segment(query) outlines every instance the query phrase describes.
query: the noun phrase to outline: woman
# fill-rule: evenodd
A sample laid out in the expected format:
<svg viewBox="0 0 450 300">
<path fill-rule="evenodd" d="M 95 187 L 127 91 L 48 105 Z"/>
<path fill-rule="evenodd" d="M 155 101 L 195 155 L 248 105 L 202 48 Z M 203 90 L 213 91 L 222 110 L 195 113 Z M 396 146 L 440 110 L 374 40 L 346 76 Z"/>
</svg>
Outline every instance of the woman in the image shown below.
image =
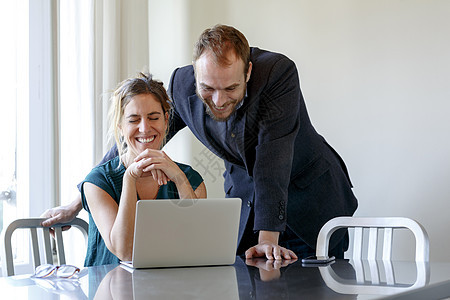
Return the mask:
<svg viewBox="0 0 450 300">
<path fill-rule="evenodd" d="M 144 199 L 179 198 L 183 199 L 206 198 L 206 189 L 202 177 L 189 166 L 173 162 L 161 149 L 164 143 L 166 133 L 168 129 L 169 113 L 171 108 L 170 101 L 162 83 L 153 80 L 149 74 L 141 74 L 136 78 L 128 79 L 121 83 L 114 93 L 113 98 L 112 128 L 119 153 L 119 156 L 99 166 L 95 167 L 82 183 L 81 191 L 83 208 L 89 212 L 89 232 L 88 249 L 84 266 L 111 264 L 121 260 L 131 260 L 133 243 L 136 205 L 137 200 Z"/>
</svg>

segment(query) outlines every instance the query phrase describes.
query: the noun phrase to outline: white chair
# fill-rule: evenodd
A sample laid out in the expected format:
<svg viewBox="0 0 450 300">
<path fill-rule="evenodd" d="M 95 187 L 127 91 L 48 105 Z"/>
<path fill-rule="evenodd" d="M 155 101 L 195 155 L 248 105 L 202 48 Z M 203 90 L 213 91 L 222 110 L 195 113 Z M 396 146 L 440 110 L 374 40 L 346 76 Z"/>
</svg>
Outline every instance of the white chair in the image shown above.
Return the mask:
<svg viewBox="0 0 450 300">
<path fill-rule="evenodd" d="M 384 234 L 382 251 L 382 260 L 391 260 L 392 256 L 393 229 L 404 228 L 409 229 L 415 236 L 416 245 L 415 260 L 426 262 L 429 260 L 429 239 L 426 231 L 421 224 L 411 219 L 402 217 L 336 217 L 326 222 L 319 232 L 316 249 L 316 256 L 324 258 L 328 256 L 329 241 L 332 234 L 337 230 L 341 228 L 354 228 L 353 249 L 353 260 L 360 260 L 362 257 L 363 241 L 363 229 L 367 227 L 369 231 L 367 260 L 375 260 L 378 248 L 378 231 L 383 228 Z"/>
<path fill-rule="evenodd" d="M 34 267 L 41 265 L 40 254 L 37 232 L 37 229 L 41 229 L 43 234 L 43 240 L 45 255 L 45 263 L 53 264 L 53 259 L 49 227 L 44 227 L 40 224 L 46 218 L 26 218 L 24 219 L 18 219 L 10 223 L 7 227 L 3 229 L 1 236 L 2 250 L 1 256 L 2 258 L 2 264 L 3 276 L 10 276 L 14 275 L 14 268 L 12 250 L 11 239 L 13 232 L 17 229 L 30 229 Z M 81 219 L 75 218 L 72 222 L 68 223 L 54 225 L 55 235 L 58 265 L 66 264 L 63 242 L 62 231 L 61 227 L 69 225 L 79 229 L 83 234 L 83 235 L 87 244 L 88 230 L 88 223 Z"/>
<path fill-rule="evenodd" d="M 386 295 L 414 289 L 425 286 L 429 281 L 429 239 L 426 231 L 419 223 L 409 218 L 397 217 L 337 217 L 327 222 L 319 232 L 316 251 L 316 256 L 324 258 L 328 256 L 329 241 L 332 233 L 341 228 L 353 228 L 353 255 L 349 262 L 354 267 L 356 279 L 352 280 L 341 278 L 336 274 L 331 265 L 319 267 L 320 272 L 327 286 L 339 293 L 346 294 L 382 294 Z M 410 230 L 414 235 L 416 244 L 415 259 L 414 265 L 416 270 L 416 279 L 409 284 L 397 283 L 392 260 L 393 229 L 405 228 Z M 367 260 L 362 259 L 363 237 L 365 227 L 368 232 Z M 384 230 L 384 234 L 381 248 L 378 242 L 378 230 Z M 382 249 L 381 260 L 377 260 L 377 249 Z"/>
</svg>

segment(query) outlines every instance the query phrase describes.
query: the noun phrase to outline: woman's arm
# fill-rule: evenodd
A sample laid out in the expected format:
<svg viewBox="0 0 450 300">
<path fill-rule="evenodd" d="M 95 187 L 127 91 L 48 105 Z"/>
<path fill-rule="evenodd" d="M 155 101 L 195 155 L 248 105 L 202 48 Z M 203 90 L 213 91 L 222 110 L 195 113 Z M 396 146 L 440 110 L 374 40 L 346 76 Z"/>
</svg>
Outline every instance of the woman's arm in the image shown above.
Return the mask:
<svg viewBox="0 0 450 300">
<path fill-rule="evenodd" d="M 106 192 L 93 184 L 86 182 L 84 185 L 84 191 L 86 196 L 86 200 L 88 204 L 94 221 L 108 249 L 121 260 L 131 260 L 134 234 L 134 224 L 137 198 L 136 187 L 136 179 L 130 175 L 127 169 L 124 175 L 122 192 L 120 201 L 118 206 L 114 199 Z"/>
<path fill-rule="evenodd" d="M 180 199 L 188 199 L 205 198 L 207 197 L 206 188 L 206 187 L 203 181 L 194 191 L 191 185 L 184 172 L 175 164 L 175 166 L 179 171 L 179 172 L 175 179 L 173 180 L 177 188 Z"/>
<path fill-rule="evenodd" d="M 196 189 L 194 192 L 197 198 L 201 199 L 202 198 L 207 198 L 207 192 L 206 187 L 204 182 L 202 182 Z"/>
</svg>

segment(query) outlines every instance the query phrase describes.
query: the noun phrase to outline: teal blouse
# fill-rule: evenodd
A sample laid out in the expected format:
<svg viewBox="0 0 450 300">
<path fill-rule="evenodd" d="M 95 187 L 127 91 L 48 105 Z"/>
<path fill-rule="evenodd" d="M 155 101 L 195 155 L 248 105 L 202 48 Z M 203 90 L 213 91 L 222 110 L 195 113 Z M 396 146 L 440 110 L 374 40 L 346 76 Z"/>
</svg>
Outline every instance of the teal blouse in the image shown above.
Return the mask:
<svg viewBox="0 0 450 300">
<path fill-rule="evenodd" d="M 94 221 L 85 197 L 84 188 L 84 183 L 87 182 L 94 184 L 106 192 L 119 204 L 122 190 L 123 178 L 126 169 L 121 163 L 119 167 L 119 156 L 105 163 L 96 167 L 89 173 L 81 184 L 82 206 L 89 214 L 89 227 L 87 252 L 84 265 L 89 266 L 103 265 L 107 264 L 118 263 L 119 259 L 112 253 L 107 248 Z M 176 163 L 185 174 L 191 185 L 194 191 L 203 181 L 200 174 L 189 166 L 181 163 Z M 165 185 L 160 186 L 156 199 L 178 199 L 179 195 L 175 184 L 171 180 Z"/>
</svg>

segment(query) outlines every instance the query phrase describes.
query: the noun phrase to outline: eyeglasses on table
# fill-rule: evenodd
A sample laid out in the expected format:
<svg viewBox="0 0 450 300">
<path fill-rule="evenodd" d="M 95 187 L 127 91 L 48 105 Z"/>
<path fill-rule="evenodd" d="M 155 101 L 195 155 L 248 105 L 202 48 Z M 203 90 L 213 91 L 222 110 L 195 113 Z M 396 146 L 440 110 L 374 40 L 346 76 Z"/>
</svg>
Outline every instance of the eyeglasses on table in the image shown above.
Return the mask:
<svg viewBox="0 0 450 300">
<path fill-rule="evenodd" d="M 45 278 L 53 276 L 55 277 L 62 278 L 71 278 L 77 275 L 80 271 L 81 270 L 77 267 L 72 265 L 60 265 L 60 266 L 49 264 L 44 264 L 37 267 L 36 268 L 33 277 L 38 278 Z"/>
</svg>

